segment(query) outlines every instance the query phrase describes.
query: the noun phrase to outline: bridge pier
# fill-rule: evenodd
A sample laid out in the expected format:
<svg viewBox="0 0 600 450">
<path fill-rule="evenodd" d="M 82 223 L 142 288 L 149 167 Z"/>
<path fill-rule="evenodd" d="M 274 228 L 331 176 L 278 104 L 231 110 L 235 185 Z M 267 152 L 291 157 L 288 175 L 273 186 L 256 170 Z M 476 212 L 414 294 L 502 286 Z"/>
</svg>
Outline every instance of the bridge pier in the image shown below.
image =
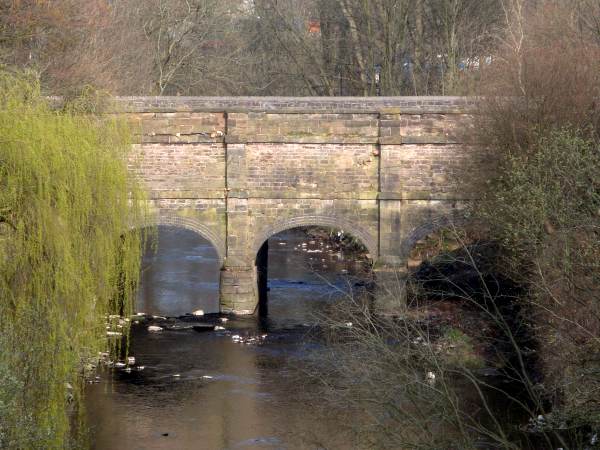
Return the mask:
<svg viewBox="0 0 600 450">
<path fill-rule="evenodd" d="M 225 265 L 221 270 L 220 277 L 220 304 L 222 313 L 230 313 L 240 315 L 249 315 L 254 313 L 257 309 L 259 297 L 257 271 L 256 266 L 252 265 L 250 266 L 234 267 Z"/>
<path fill-rule="evenodd" d="M 408 276 L 408 272 L 406 266 L 395 266 L 385 265 L 377 267 L 373 270 L 375 275 L 374 312 L 383 315 L 393 315 L 401 313 L 406 309 L 406 285 Z"/>
</svg>

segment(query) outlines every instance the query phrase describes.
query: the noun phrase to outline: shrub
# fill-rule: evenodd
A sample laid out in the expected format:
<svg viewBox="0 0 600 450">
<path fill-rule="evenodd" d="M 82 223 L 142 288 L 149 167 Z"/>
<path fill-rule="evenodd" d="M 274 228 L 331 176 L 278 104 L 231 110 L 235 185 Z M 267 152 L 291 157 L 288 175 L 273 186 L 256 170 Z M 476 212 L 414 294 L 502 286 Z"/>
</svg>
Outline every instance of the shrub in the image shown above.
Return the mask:
<svg viewBox="0 0 600 450">
<path fill-rule="evenodd" d="M 564 129 L 550 131 L 538 137 L 531 145 L 527 155 L 514 154 L 507 157 L 500 177 L 494 183 L 494 189 L 489 192 L 480 213 L 486 218 L 493 233 L 509 251 L 507 258 L 501 259 L 503 268 L 528 286 L 527 296 L 523 299 L 529 319 L 534 324 L 545 381 L 546 395 L 553 400 L 553 411 L 574 426 L 588 426 L 600 427 L 600 403 L 594 393 L 600 386 L 600 296 L 600 183 L 600 146 L 577 131 Z"/>
</svg>

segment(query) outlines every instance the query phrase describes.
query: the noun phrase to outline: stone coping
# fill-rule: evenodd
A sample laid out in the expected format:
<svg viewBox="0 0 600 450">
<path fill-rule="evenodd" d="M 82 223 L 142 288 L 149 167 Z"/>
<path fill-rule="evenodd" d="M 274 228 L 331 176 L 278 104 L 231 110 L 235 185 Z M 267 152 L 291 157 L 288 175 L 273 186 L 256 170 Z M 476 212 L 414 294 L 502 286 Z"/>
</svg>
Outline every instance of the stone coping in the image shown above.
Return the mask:
<svg viewBox="0 0 600 450">
<path fill-rule="evenodd" d="M 237 112 L 296 113 L 300 114 L 313 113 L 326 113 L 349 114 L 355 113 L 392 114 L 417 114 L 424 113 L 447 114 L 472 112 L 475 108 L 477 99 L 473 97 L 429 96 L 379 97 L 214 97 L 157 96 L 153 97 L 143 96 L 122 96 L 115 98 L 115 112 L 128 112 L 132 113 L 153 112 Z M 58 97 L 51 97 L 51 102 L 58 106 L 62 100 Z"/>
<path fill-rule="evenodd" d="M 465 113 L 475 108 L 476 99 L 471 97 L 117 97 L 116 101 L 118 110 L 125 112 L 160 112 L 193 111 L 235 112 L 239 111 L 305 113 L 403 113 L 426 112 L 437 113 Z"/>
</svg>

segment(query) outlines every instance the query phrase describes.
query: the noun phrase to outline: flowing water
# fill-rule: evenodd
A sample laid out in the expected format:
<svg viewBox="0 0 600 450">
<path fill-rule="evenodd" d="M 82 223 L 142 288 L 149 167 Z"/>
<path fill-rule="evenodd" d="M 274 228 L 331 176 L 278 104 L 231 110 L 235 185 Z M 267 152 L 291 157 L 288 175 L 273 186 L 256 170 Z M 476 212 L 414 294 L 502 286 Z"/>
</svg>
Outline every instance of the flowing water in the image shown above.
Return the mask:
<svg viewBox="0 0 600 450">
<path fill-rule="evenodd" d="M 363 264 L 327 247 L 318 241 L 311 243 L 303 232 L 294 230 L 277 235 L 269 241 L 269 285 L 267 317 L 232 318 L 224 324 L 225 330 L 201 333 L 191 330 L 150 333 L 143 324 L 133 325 L 129 353 L 137 359 L 131 373 L 124 370 L 102 371 L 98 383 L 89 385 L 86 391 L 88 421 L 91 431 L 92 447 L 98 450 L 140 449 L 254 449 L 351 448 L 351 436 L 340 432 L 342 417 L 330 415 L 327 406 L 313 400 L 308 401 L 312 387 L 302 372 L 302 363 L 314 341 L 305 338 L 319 313 L 323 313 L 328 304 L 353 290 L 354 276 L 364 268 Z M 218 290 L 219 266 L 216 252 L 209 244 L 190 231 L 160 227 L 158 252 L 146 252 L 137 309 L 150 315 L 179 316 L 201 308 L 208 314 L 218 312 Z"/>
</svg>

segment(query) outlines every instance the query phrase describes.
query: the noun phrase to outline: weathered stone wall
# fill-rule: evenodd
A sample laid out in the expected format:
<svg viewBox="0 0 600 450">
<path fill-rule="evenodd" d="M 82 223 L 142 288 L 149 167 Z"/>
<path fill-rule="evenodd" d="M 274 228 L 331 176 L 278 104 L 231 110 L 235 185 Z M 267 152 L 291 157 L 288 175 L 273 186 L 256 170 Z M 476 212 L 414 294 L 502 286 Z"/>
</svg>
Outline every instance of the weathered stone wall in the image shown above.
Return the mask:
<svg viewBox="0 0 600 450">
<path fill-rule="evenodd" d="M 378 135 L 379 120 L 377 114 L 360 113 L 362 114 L 342 113 L 337 114 L 321 113 L 280 113 L 247 112 L 243 113 L 231 113 L 228 117 L 228 142 L 270 142 L 293 143 L 321 143 L 325 142 L 346 143 L 372 143 L 377 141 Z"/>
<path fill-rule="evenodd" d="M 452 111 L 443 113 L 443 106 L 438 113 L 428 108 L 420 113 L 381 114 L 380 118 L 381 136 L 380 140 L 381 144 L 432 144 L 461 143 L 468 142 L 473 138 L 474 124 L 474 115 Z"/>
<path fill-rule="evenodd" d="M 376 149 L 374 144 L 344 144 L 316 143 L 310 144 L 253 143 L 245 145 L 245 165 L 244 183 L 250 197 L 271 198 L 367 198 L 376 199 L 379 173 L 378 166 L 378 158 L 374 156 Z"/>
<path fill-rule="evenodd" d="M 405 266 L 407 256 L 414 243 L 438 227 L 461 219 L 461 212 L 468 201 L 475 201 L 493 166 L 493 155 L 475 143 L 474 103 L 468 98 L 435 97 L 380 98 L 120 98 L 115 109 L 126 113 L 139 140 L 132 153 L 130 167 L 148 189 L 156 223 L 182 226 L 194 230 L 211 241 L 222 259 L 221 296 L 223 310 L 247 313 L 253 311 L 257 302 L 255 257 L 263 242 L 280 231 L 299 226 L 318 225 L 344 229 L 364 242 L 374 261 L 384 265 Z"/>
<path fill-rule="evenodd" d="M 141 178 L 147 187 L 152 198 L 156 199 L 163 198 L 167 199 L 182 198 L 223 198 L 226 187 L 226 161 L 224 144 L 220 143 L 185 144 L 163 144 L 149 143 L 134 146 L 130 162 L 131 171 Z"/>
<path fill-rule="evenodd" d="M 128 113 L 128 119 L 136 135 L 141 137 L 141 143 L 150 143 L 167 144 L 200 143 L 221 141 L 225 131 L 225 113 L 178 111 L 176 112 L 134 112 Z"/>
<path fill-rule="evenodd" d="M 477 198 L 486 179 L 478 173 L 484 169 L 492 157 L 489 153 L 480 147 L 470 144 L 438 144 L 424 143 L 421 144 L 382 145 L 381 191 L 387 199 L 417 200 L 441 200 L 470 199 Z"/>
</svg>

